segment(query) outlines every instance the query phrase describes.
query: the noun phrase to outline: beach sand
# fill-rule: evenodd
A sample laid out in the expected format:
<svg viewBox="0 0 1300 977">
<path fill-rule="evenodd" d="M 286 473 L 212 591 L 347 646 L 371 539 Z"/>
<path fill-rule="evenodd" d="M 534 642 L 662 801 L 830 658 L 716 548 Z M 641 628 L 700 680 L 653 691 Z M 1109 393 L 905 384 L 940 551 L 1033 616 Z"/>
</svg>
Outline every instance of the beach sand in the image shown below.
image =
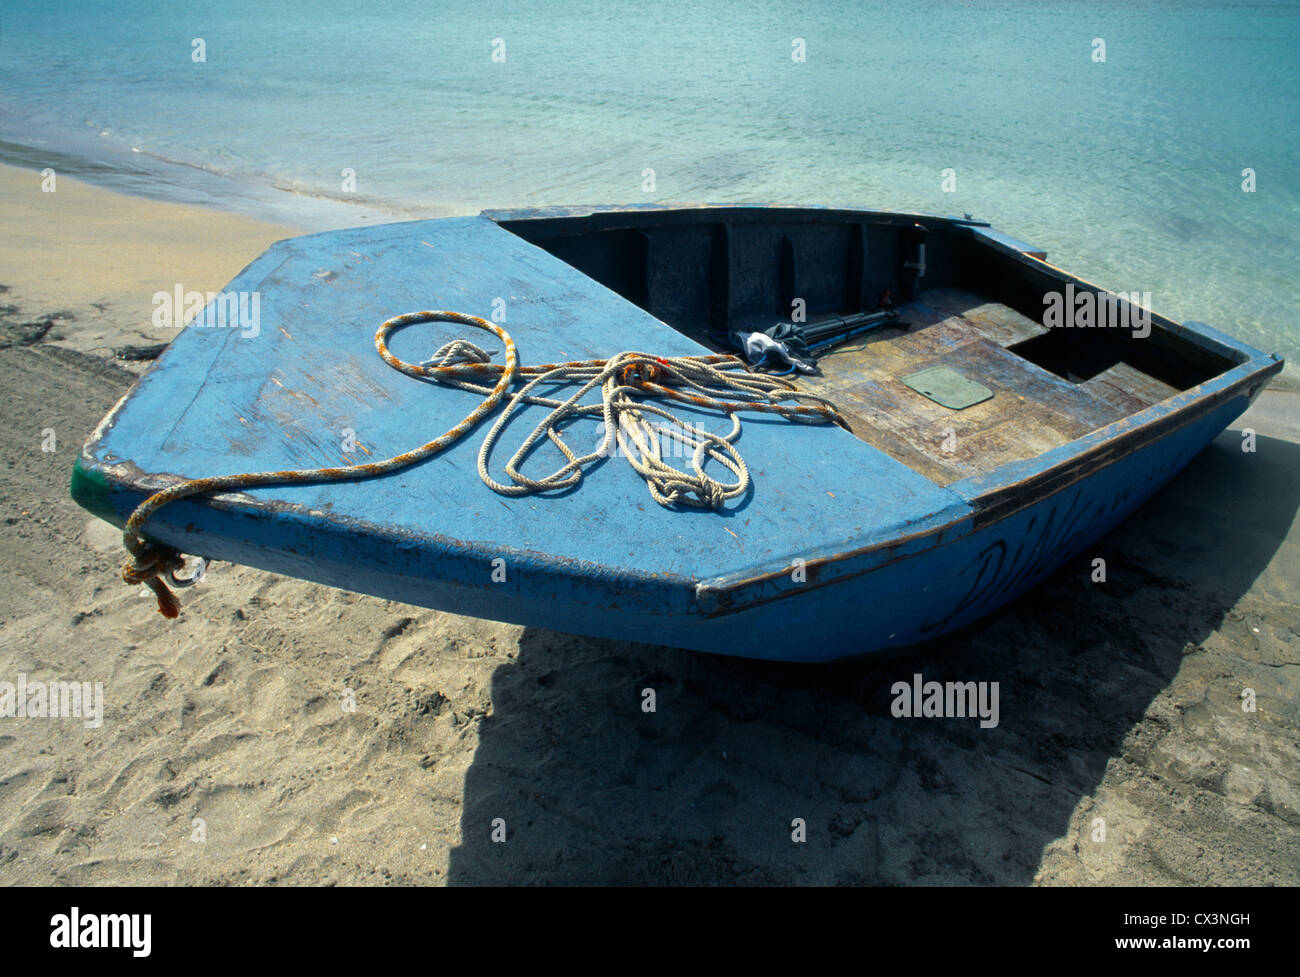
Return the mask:
<svg viewBox="0 0 1300 977">
<path fill-rule="evenodd" d="M 121 536 L 71 503 L 66 483 L 81 442 L 145 367 L 113 360 L 113 347 L 162 341 L 148 319 L 154 290 L 220 288 L 272 241 L 294 231 L 233 216 L 128 197 L 60 178 L 56 194 L 39 193 L 39 174 L 0 166 L 0 410 L 8 426 L 0 469 L 0 679 L 102 681 L 103 727 L 71 719 L 0 718 L 0 882 L 28 884 L 320 884 L 542 882 L 1073 884 L 1300 884 L 1300 406 L 1294 393 L 1267 393 L 1239 424 L 1257 431 L 1257 451 L 1243 453 L 1241 433 L 1229 430 L 1136 517 L 1031 593 L 959 636 L 903 655 L 829 667 L 771 665 L 505 625 L 390 602 L 218 563 L 172 623 L 118 576 Z M 890 686 L 917 673 L 928 679 L 1000 682 L 1000 725 L 892 718 Z M 1094 556 L 1109 566 L 1104 586 L 1088 579 Z M 657 712 L 641 712 L 641 689 L 656 689 Z M 793 818 L 806 820 L 807 843 L 791 843 Z M 490 841 L 495 818 L 505 819 L 506 844 Z M 1256 712 L 1242 711 L 1242 689 L 1254 689 Z M 56 451 L 40 450 L 45 430 L 56 432 Z"/>
</svg>

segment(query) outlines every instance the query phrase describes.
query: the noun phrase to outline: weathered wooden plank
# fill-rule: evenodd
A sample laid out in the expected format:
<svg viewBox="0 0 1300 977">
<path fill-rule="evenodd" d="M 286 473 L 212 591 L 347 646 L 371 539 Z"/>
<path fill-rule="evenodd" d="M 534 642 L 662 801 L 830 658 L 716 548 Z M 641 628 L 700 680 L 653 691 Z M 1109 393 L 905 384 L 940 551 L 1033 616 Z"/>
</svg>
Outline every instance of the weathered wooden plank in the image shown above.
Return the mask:
<svg viewBox="0 0 1300 977">
<path fill-rule="evenodd" d="M 1047 331 L 1046 327 L 1002 303 L 991 301 L 986 297 L 958 289 L 947 288 L 929 290 L 921 294 L 921 301 L 947 316 L 959 316 L 976 327 L 984 337 L 997 344 L 1006 347 L 1041 334 Z"/>
<path fill-rule="evenodd" d="M 1121 362 L 1107 369 L 1079 386 L 1094 396 L 1107 401 L 1128 414 L 1167 399 L 1178 392 L 1177 388 L 1154 378 L 1129 364 Z"/>
</svg>

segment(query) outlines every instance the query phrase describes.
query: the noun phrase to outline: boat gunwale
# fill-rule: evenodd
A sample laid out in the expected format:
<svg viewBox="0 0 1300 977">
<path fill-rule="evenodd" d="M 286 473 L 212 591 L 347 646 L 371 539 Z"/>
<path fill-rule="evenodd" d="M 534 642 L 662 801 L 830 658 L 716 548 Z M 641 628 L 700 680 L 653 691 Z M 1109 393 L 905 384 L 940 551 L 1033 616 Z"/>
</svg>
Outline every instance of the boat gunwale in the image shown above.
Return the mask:
<svg viewBox="0 0 1300 977">
<path fill-rule="evenodd" d="M 802 215 L 814 222 L 824 222 L 849 216 L 876 219 L 883 223 L 913 223 L 921 220 L 942 222 L 955 227 L 989 228 L 991 223 L 975 218 L 917 212 L 882 211 L 848 206 L 824 205 L 800 205 L 764 202 L 719 202 L 701 203 L 679 202 L 654 202 L 628 205 L 568 205 L 532 208 L 491 209 L 481 211 L 479 215 L 497 223 L 544 221 L 575 222 L 594 217 L 618 218 L 624 216 L 631 218 L 641 215 L 681 215 L 682 220 L 698 219 L 705 212 L 714 212 L 719 220 L 740 218 L 769 219 L 778 214 L 791 218 Z"/>
</svg>

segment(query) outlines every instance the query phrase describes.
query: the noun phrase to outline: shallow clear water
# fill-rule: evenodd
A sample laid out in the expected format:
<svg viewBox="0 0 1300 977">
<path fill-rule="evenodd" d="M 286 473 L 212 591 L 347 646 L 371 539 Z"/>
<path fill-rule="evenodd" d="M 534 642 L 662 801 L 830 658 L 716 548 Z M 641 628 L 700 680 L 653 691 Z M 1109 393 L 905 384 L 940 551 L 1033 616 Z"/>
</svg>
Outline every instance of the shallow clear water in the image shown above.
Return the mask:
<svg viewBox="0 0 1300 977">
<path fill-rule="evenodd" d="M 889 0 L 885 2 L 617 4 L 610 2 L 287 2 L 262 4 L 94 3 L 0 4 L 0 141 L 0 156 L 34 162 L 16 143 L 100 160 L 94 178 L 187 199 L 215 196 L 202 172 L 148 167 L 154 155 L 231 177 L 241 185 L 379 202 L 399 214 L 467 213 L 486 207 L 677 200 L 839 204 L 975 216 L 1048 250 L 1051 261 L 1117 291 L 1150 291 L 1157 312 L 1209 322 L 1263 348 L 1300 358 L 1298 265 L 1300 236 L 1300 3 Z M 193 38 L 206 42 L 206 63 L 191 60 Z M 1240 189 L 1247 167 L 1256 170 L 1257 192 Z M 355 170 L 355 195 L 342 191 L 343 169 Z M 806 41 L 807 61 L 792 60 L 794 38 Z M 1093 61 L 1094 37 L 1106 41 L 1105 63 Z M 944 192 L 942 170 L 955 170 L 956 192 Z M 505 41 L 505 61 L 492 60 L 495 38 Z M 654 190 L 645 190 L 644 170 L 655 170 Z"/>
</svg>

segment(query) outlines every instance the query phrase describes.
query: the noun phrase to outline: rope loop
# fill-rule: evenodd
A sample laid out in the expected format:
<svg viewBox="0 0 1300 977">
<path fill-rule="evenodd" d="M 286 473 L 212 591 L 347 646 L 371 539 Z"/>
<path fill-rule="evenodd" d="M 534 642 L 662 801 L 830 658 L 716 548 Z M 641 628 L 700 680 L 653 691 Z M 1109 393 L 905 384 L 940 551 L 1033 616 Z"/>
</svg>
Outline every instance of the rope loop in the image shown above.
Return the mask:
<svg viewBox="0 0 1300 977">
<path fill-rule="evenodd" d="M 373 341 L 379 356 L 391 367 L 410 376 L 479 394 L 483 398 L 459 423 L 424 445 L 381 461 L 339 467 L 247 473 L 181 481 L 146 498 L 129 517 L 122 537 L 129 556 L 121 571 L 124 582 L 149 586 L 157 594 L 160 613 L 175 618 L 181 605 L 162 578 L 183 568 L 184 558 L 177 548 L 142 536 L 142 525 L 162 506 L 186 497 L 272 485 L 309 484 L 362 479 L 387 474 L 424 460 L 450 447 L 492 414 L 496 414 L 478 453 L 478 474 L 487 487 L 507 497 L 575 488 L 587 468 L 609 455 L 615 445 L 644 480 L 653 500 L 660 505 L 716 509 L 748 492 L 750 474 L 735 445 L 741 429 L 740 411 L 771 413 L 799 423 L 847 423 L 830 401 L 801 392 L 781 378 L 751 373 L 738 357 L 721 354 L 664 358 L 628 350 L 610 358 L 521 367 L 513 339 L 501 326 L 476 316 L 447 310 L 428 310 L 396 316 L 380 324 Z M 422 364 L 403 361 L 388 349 L 388 339 L 400 328 L 427 322 L 450 322 L 479 328 L 495 335 L 504 345 L 504 364 L 493 363 L 487 350 L 462 337 L 443 344 Z M 504 466 L 510 484 L 495 480 L 488 469 L 491 452 L 511 417 L 526 405 L 550 408 Z M 605 434 L 595 450 L 579 455 L 566 442 L 561 431 L 578 417 L 602 420 Z M 665 400 L 724 415 L 731 420 L 731 432 L 720 435 L 677 417 L 661 405 Z M 565 464 L 541 479 L 524 474 L 521 467 L 545 437 L 565 457 Z M 664 439 L 681 445 L 681 455 L 690 457 L 690 471 L 675 467 L 664 460 Z M 704 470 L 713 461 L 735 477 L 724 482 Z M 577 389 L 564 400 L 540 391 L 567 386 Z M 598 388 L 601 400 L 586 402 L 582 399 Z M 522 378 L 521 389 L 510 392 Z"/>
</svg>

